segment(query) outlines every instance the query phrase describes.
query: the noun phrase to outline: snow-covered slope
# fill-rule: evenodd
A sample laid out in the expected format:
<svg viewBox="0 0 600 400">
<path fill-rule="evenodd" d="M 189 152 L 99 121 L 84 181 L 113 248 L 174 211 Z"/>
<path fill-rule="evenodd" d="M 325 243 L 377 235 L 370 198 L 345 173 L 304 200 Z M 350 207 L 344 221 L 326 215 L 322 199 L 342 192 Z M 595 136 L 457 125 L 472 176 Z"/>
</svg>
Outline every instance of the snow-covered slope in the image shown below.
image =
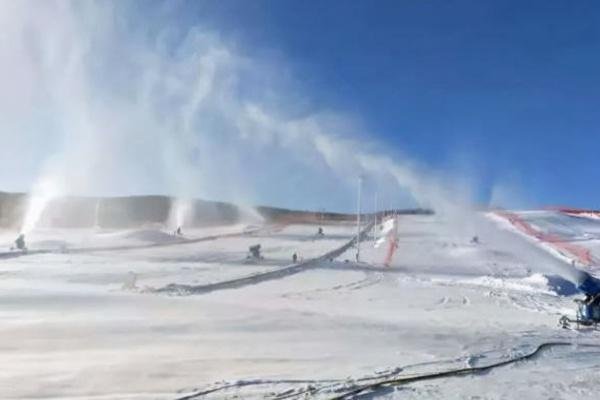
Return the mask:
<svg viewBox="0 0 600 400">
<path fill-rule="evenodd" d="M 268 226 L 252 234 L 243 234 L 243 227 L 224 227 L 208 231 L 185 231 L 185 242 L 153 246 L 165 236 L 143 232 L 44 231 L 38 240 L 68 242 L 70 247 L 92 247 L 89 251 L 34 254 L 0 261 L 0 383 L 4 398 L 121 399 L 236 398 L 333 398 L 362 385 L 384 379 L 486 365 L 526 353 L 546 342 L 598 343 L 597 333 L 560 330 L 556 325 L 559 314 L 572 312 L 573 284 L 568 281 L 574 267 L 495 218 L 481 214 L 459 223 L 434 216 L 399 216 L 398 247 L 388 268 L 382 265 L 388 250 L 386 244 L 375 249 L 370 238 L 361 244 L 361 262 L 356 264 L 354 248 L 336 258 L 303 267 L 297 272 L 197 295 L 157 294 L 154 289 L 173 284 L 205 285 L 290 267 L 293 252 L 305 262 L 351 242 L 356 228 L 350 224 L 325 224 L 323 237 L 316 235 L 318 225 Z M 567 346 L 547 349 L 533 359 L 475 375 L 443 378 L 362 392 L 353 398 L 518 398 L 593 398 L 600 386 L 600 348 Z M 249 246 L 261 243 L 264 259 L 252 261 L 245 258 Z M 569 219 L 565 225 L 580 237 L 598 233 L 584 224 L 569 225 Z M 124 250 L 92 251 L 100 242 L 103 247 L 136 245 Z M 193 241 L 208 235 L 226 235 L 203 241 Z M 9 245 L 13 231 L 0 236 Z"/>
<path fill-rule="evenodd" d="M 512 215 L 521 221 L 527 234 L 535 237 L 541 246 L 555 252 L 556 256 L 576 263 L 583 269 L 593 274 L 600 274 L 596 267 L 600 264 L 600 219 L 585 214 L 577 215 L 571 215 L 564 212 L 548 210 L 542 211 L 531 211 L 513 212 Z"/>
</svg>

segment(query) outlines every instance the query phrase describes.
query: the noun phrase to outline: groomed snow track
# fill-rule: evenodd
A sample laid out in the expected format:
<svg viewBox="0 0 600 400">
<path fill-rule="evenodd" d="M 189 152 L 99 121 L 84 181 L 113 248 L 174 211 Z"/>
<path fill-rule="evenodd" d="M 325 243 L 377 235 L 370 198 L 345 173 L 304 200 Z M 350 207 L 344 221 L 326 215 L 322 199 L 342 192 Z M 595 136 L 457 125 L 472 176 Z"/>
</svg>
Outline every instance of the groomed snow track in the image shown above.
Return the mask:
<svg viewBox="0 0 600 400">
<path fill-rule="evenodd" d="M 68 248 L 63 250 L 47 249 L 20 251 L 0 252 L 0 259 L 8 259 L 31 255 L 48 254 L 76 254 L 102 252 L 134 250 L 173 246 L 196 243 L 215 240 L 225 238 L 238 237 L 258 233 L 262 229 L 257 229 L 251 231 L 237 232 L 218 235 L 213 235 L 192 239 L 182 239 L 168 242 L 133 245 L 112 246 L 98 247 L 90 247 Z"/>
<path fill-rule="evenodd" d="M 155 288 L 147 289 L 146 292 L 155 293 L 162 293 L 176 295 L 198 295 L 220 290 L 230 289 L 234 289 L 292 275 L 305 270 L 316 267 L 321 263 L 337 258 L 356 243 L 357 239 L 355 236 L 354 238 L 340 247 L 330 251 L 321 256 L 310 259 L 300 263 L 286 266 L 275 270 L 234 279 L 202 285 L 170 284 L 160 288 Z M 361 231 L 359 240 L 363 240 L 375 223 L 371 222 Z"/>
</svg>

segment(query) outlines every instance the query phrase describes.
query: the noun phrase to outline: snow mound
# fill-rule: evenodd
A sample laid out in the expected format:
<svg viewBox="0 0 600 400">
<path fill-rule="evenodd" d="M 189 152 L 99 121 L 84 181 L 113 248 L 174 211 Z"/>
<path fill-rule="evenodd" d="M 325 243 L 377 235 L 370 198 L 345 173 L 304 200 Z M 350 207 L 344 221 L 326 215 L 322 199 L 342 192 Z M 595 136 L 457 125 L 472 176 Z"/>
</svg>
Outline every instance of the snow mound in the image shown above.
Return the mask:
<svg viewBox="0 0 600 400">
<path fill-rule="evenodd" d="M 462 280 L 461 283 L 476 286 L 488 287 L 492 289 L 515 291 L 519 292 L 540 293 L 550 293 L 546 276 L 537 273 L 523 278 L 512 277 L 484 276 Z"/>
<path fill-rule="evenodd" d="M 178 242 L 182 240 L 182 238 L 178 236 L 158 230 L 144 229 L 146 230 L 139 230 L 128 233 L 124 236 L 128 239 L 132 239 L 145 242 L 152 243 L 165 243 Z"/>
<path fill-rule="evenodd" d="M 523 278 L 511 277 L 505 277 L 483 276 L 460 281 L 465 284 L 470 284 L 476 286 L 488 287 L 494 289 L 506 290 L 520 292 L 528 292 L 532 294 L 546 294 L 562 296 L 570 296 L 580 293 L 573 283 L 557 275 L 535 273 Z"/>
</svg>

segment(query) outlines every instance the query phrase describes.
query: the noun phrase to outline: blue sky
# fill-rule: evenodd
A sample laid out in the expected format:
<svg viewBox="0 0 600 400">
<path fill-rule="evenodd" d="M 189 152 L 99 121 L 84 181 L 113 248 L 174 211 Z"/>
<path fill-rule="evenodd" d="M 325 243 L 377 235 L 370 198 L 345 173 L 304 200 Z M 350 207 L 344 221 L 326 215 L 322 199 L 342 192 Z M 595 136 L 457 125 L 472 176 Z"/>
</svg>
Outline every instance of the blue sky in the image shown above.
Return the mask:
<svg viewBox="0 0 600 400">
<path fill-rule="evenodd" d="M 285 59 L 316 107 L 337 108 L 360 116 L 380 142 L 396 147 L 434 168 L 468 170 L 475 175 L 481 202 L 489 198 L 492 186 L 499 181 L 508 181 L 522 192 L 526 202 L 533 205 L 560 204 L 587 207 L 599 207 L 600 114 L 597 109 L 600 97 L 600 3 L 592 1 L 351 1 L 220 1 L 204 3 L 184 4 L 186 19 L 203 22 L 235 42 L 247 53 Z"/>
<path fill-rule="evenodd" d="M 598 155 L 600 132 L 600 3 L 592 1 L 321 1 L 257 0 L 84 2 L 50 1 L 42 3 L 0 2 L 0 57 L 4 60 L 0 67 L 0 136 L 0 190 L 31 191 L 51 187 L 53 193 L 99 195 L 161 194 L 310 209 L 354 210 L 357 174 L 366 174 L 366 192 L 379 191 L 384 203 L 406 207 L 418 205 L 445 208 L 453 201 L 521 208 L 554 205 L 600 208 Z"/>
</svg>

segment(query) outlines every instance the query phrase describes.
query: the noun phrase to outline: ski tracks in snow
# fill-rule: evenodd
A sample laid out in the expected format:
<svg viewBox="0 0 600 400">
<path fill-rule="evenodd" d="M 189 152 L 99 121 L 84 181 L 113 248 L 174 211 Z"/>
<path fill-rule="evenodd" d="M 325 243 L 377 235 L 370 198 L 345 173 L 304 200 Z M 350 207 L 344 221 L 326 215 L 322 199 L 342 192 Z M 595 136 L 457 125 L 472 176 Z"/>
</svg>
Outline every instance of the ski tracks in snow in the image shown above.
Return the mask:
<svg viewBox="0 0 600 400">
<path fill-rule="evenodd" d="M 367 288 L 379 284 L 383 279 L 383 274 L 376 272 L 364 272 L 364 276 L 360 279 L 343 284 L 309 290 L 284 293 L 281 297 L 286 298 L 300 298 L 308 300 L 315 299 L 317 296 L 329 293 L 343 292 L 344 291 L 348 292 Z"/>
</svg>

